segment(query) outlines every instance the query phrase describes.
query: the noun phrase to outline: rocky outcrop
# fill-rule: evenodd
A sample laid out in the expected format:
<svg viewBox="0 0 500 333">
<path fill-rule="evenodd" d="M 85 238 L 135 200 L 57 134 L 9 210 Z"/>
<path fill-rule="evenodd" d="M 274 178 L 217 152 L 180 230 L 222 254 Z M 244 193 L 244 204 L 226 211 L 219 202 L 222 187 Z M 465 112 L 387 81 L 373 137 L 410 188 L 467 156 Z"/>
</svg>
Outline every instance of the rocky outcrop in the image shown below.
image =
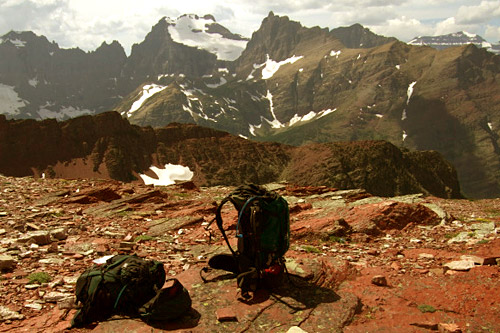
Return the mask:
<svg viewBox="0 0 500 333">
<path fill-rule="evenodd" d="M 457 198 L 461 196 L 455 170 L 436 152 L 403 152 L 391 144 L 383 141 L 319 144 L 296 147 L 275 143 L 250 141 L 224 132 L 189 124 L 174 123 L 162 128 L 156 129 L 131 125 L 117 113 L 109 112 L 93 116 L 84 116 L 60 123 L 53 120 L 36 121 L 32 120 L 10 120 L 0 117 L 0 173 L 13 176 L 40 175 L 44 173 L 46 177 L 59 177 L 74 178 L 83 176 L 93 178 L 109 178 L 125 181 L 136 180 L 139 173 L 144 173 L 153 165 L 161 167 L 168 163 L 185 165 L 194 173 L 193 181 L 199 185 L 235 185 L 247 182 L 262 184 L 277 181 L 285 181 L 301 185 L 319 185 L 344 189 L 363 188 L 373 194 L 387 196 L 415 193 L 422 193 L 449 198 Z"/>
<path fill-rule="evenodd" d="M 355 24 L 348 27 L 341 27 L 333 29 L 330 32 L 334 37 L 338 39 L 348 48 L 370 48 L 382 45 L 387 43 L 396 41 L 397 39 L 393 37 L 387 37 L 375 34 L 368 29 L 359 24 Z"/>
</svg>

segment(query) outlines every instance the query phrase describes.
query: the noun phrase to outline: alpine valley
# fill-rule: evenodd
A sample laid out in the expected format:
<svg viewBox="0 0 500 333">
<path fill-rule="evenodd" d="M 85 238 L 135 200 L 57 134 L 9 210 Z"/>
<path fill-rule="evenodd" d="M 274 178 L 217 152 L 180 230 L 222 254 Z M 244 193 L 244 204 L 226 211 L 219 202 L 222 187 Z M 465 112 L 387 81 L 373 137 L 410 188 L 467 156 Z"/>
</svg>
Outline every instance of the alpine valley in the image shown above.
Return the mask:
<svg viewBox="0 0 500 333">
<path fill-rule="evenodd" d="M 307 175 L 301 168 L 301 156 L 315 156 L 314 169 L 324 168 L 321 178 L 334 170 L 345 179 L 353 179 L 357 176 L 341 169 L 347 165 L 345 156 L 372 149 L 385 157 L 396 154 L 406 161 L 400 173 L 419 181 L 411 181 L 412 189 L 425 187 L 432 194 L 427 184 L 442 181 L 431 161 L 451 179 L 438 186 L 442 196 L 458 197 L 456 185 L 446 160 L 429 152 L 417 177 L 409 162 L 422 163 L 408 151 L 436 150 L 455 167 L 461 191 L 466 197 L 487 198 L 500 196 L 500 148 L 498 143 L 500 126 L 500 57 L 484 48 L 468 43 L 439 50 L 430 46 L 410 45 L 389 37 L 380 36 L 357 24 L 330 30 L 317 27 L 308 28 L 271 12 L 249 39 L 233 33 L 217 23 L 213 16 L 184 15 L 176 19 L 162 18 L 140 44 L 134 45 L 128 57 L 119 42 L 103 43 L 96 51 L 86 52 L 79 49 L 61 49 L 57 44 L 31 32 L 10 32 L 0 38 L 0 112 L 7 117 L 0 118 L 2 140 L 10 140 L 8 130 L 20 137 L 25 133 L 20 128 L 32 128 L 38 123 L 59 133 L 73 129 L 71 134 L 59 134 L 67 140 L 61 143 L 56 136 L 44 142 L 58 142 L 69 147 L 78 134 L 86 135 L 84 128 L 71 121 L 59 126 L 53 121 L 36 122 L 18 119 L 37 119 L 55 118 L 61 120 L 115 110 L 133 126 L 130 142 L 142 142 L 158 155 L 156 161 L 145 152 L 127 158 L 137 172 L 144 171 L 153 162 L 190 162 L 194 168 L 197 162 L 193 154 L 182 153 L 188 142 L 174 149 L 165 144 L 176 134 L 160 139 L 171 127 L 181 132 L 196 132 L 198 156 L 218 158 L 210 143 L 229 132 L 238 144 L 226 151 L 252 159 L 265 158 L 258 163 L 272 167 L 280 159 L 287 162 L 287 179 Z M 72 158 L 86 156 L 94 151 L 95 162 L 105 157 L 104 143 L 114 141 L 88 137 Z M 356 141 L 367 143 L 346 145 L 345 149 L 331 142 Z M 236 150 L 253 143 L 252 156 Z M 111 130 L 131 127 L 115 119 Z M 87 117 L 79 122 L 106 131 Z M 5 142 L 0 148 L 0 157 L 5 160 L 8 150 Z M 173 122 L 192 124 L 213 129 L 184 127 Z M 358 160 L 376 170 L 381 165 Z M 344 158 L 333 158 L 344 149 Z M 33 129 L 35 137 L 45 130 Z M 42 171 L 48 163 L 36 165 Z M 383 145 L 372 140 L 387 140 Z M 93 163 L 94 172 L 100 165 Z M 211 174 L 207 168 L 202 175 Z"/>
</svg>

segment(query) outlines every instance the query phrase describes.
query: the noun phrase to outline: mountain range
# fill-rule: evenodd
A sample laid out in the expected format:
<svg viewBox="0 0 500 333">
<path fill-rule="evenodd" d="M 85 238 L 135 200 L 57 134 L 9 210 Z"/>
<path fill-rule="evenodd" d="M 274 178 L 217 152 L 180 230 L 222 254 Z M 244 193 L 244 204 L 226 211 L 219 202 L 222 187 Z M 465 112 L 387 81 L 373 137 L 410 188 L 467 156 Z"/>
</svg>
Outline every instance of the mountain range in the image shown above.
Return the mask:
<svg viewBox="0 0 500 333">
<path fill-rule="evenodd" d="M 163 127 L 173 122 L 195 124 L 228 132 L 251 140 L 280 142 L 291 146 L 338 141 L 384 140 L 404 149 L 438 151 L 455 166 L 463 193 L 467 196 L 479 198 L 500 196 L 500 149 L 498 145 L 498 132 L 500 101 L 500 59 L 498 55 L 471 44 L 438 50 L 430 47 L 405 44 L 394 38 L 379 36 L 358 24 L 330 30 L 317 27 L 307 28 L 285 17 L 276 16 L 271 12 L 249 39 L 233 33 L 216 23 L 214 16 L 185 15 L 176 19 L 162 18 L 140 44 L 134 45 L 128 58 L 119 42 L 104 43 L 95 51 L 87 53 L 78 49 L 60 49 L 58 45 L 30 32 L 11 32 L 0 38 L 0 112 L 11 118 L 55 118 L 61 120 L 85 114 L 94 114 L 114 109 L 133 124 L 142 126 Z"/>
</svg>

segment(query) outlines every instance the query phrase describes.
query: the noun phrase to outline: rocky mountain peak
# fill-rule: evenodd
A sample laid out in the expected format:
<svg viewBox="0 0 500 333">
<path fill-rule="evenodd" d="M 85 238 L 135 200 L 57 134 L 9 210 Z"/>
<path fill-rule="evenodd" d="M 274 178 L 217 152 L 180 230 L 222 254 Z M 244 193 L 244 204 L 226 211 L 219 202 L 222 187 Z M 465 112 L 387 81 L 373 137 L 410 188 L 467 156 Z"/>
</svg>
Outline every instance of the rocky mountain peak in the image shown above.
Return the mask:
<svg viewBox="0 0 500 333">
<path fill-rule="evenodd" d="M 386 37 L 378 35 L 372 32 L 367 28 L 364 27 L 360 24 L 354 24 L 348 27 L 341 27 L 331 30 L 331 34 L 341 41 L 346 47 L 351 48 L 369 48 L 374 47 L 398 40 L 393 37 Z"/>
</svg>

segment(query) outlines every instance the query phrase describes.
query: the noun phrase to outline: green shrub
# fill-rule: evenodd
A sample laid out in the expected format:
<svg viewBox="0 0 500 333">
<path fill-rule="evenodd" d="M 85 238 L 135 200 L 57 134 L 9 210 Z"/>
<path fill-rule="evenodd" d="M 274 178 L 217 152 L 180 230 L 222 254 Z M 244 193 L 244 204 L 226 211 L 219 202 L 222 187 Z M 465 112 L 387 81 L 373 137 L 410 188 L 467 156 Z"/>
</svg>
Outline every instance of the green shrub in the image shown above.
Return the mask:
<svg viewBox="0 0 500 333">
<path fill-rule="evenodd" d="M 139 235 L 141 236 L 137 236 L 134 241 L 135 242 L 148 241 L 153 239 L 155 238 L 149 235 Z"/>
<path fill-rule="evenodd" d="M 421 304 L 420 306 L 419 304 L 417 308 L 423 313 L 429 312 L 432 313 L 436 312 L 436 310 L 433 306 L 425 304 Z"/>
<path fill-rule="evenodd" d="M 34 272 L 36 273 L 31 273 L 28 277 L 29 283 L 32 284 L 36 282 L 42 284 L 42 283 L 46 283 L 52 280 L 52 278 L 48 273 L 44 272 Z"/>
<path fill-rule="evenodd" d="M 303 245 L 302 248 L 303 249 L 308 253 L 321 253 L 321 250 L 317 249 L 316 247 L 307 245 Z"/>
</svg>

